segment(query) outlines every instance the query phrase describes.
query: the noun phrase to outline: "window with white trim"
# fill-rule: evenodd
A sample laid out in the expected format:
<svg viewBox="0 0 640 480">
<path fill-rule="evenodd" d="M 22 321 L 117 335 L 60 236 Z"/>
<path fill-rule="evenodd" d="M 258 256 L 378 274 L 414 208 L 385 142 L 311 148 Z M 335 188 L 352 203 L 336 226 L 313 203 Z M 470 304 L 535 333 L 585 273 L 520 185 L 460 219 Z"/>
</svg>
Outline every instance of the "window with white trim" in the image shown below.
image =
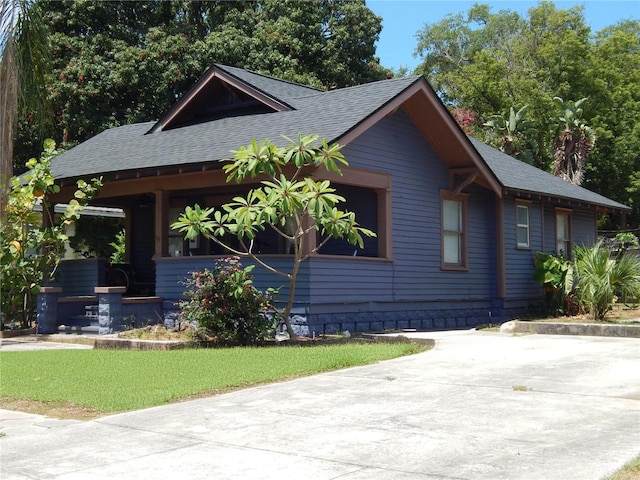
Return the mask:
<svg viewBox="0 0 640 480">
<path fill-rule="evenodd" d="M 530 248 L 530 223 L 529 206 L 527 205 L 518 204 L 516 207 L 517 241 L 517 248 Z"/>
<path fill-rule="evenodd" d="M 467 269 L 466 255 L 466 220 L 465 216 L 466 206 L 466 196 L 450 196 L 443 192 L 441 200 L 441 212 L 442 266 L 443 269 Z"/>
</svg>

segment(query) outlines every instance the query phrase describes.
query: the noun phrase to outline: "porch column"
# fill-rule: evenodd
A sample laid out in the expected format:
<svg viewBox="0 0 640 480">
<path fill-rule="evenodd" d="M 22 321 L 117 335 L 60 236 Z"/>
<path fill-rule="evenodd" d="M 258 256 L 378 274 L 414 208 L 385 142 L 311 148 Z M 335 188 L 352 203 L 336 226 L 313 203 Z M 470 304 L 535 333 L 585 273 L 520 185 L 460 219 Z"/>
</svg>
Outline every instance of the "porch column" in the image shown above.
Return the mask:
<svg viewBox="0 0 640 480">
<path fill-rule="evenodd" d="M 36 333 L 41 334 L 50 334 L 57 333 L 58 324 L 57 311 L 58 299 L 62 291 L 62 287 L 41 287 L 37 297 L 37 326 Z"/>
<path fill-rule="evenodd" d="M 303 254 L 307 254 L 315 249 L 317 245 L 316 235 L 314 231 L 312 233 L 306 236 L 303 240 L 302 248 Z M 306 229 L 311 227 L 313 225 L 313 221 L 310 216 L 306 215 L 303 219 L 302 224 L 302 228 Z"/>
<path fill-rule="evenodd" d="M 95 287 L 94 291 L 98 296 L 98 311 L 99 335 L 113 333 L 119 329 L 122 323 L 122 295 L 126 292 L 126 287 L 115 286 L 117 287 Z"/>
<path fill-rule="evenodd" d="M 392 223 L 392 192 L 390 188 L 376 189 L 377 197 L 377 212 L 378 230 L 377 234 L 378 250 L 378 256 L 388 259 L 393 258 L 393 245 L 392 238 L 393 234 Z"/>
<path fill-rule="evenodd" d="M 155 197 L 155 251 L 154 253 L 155 257 L 162 257 L 168 255 L 168 233 L 169 229 L 168 220 L 168 192 L 161 190 L 154 191 Z"/>
</svg>

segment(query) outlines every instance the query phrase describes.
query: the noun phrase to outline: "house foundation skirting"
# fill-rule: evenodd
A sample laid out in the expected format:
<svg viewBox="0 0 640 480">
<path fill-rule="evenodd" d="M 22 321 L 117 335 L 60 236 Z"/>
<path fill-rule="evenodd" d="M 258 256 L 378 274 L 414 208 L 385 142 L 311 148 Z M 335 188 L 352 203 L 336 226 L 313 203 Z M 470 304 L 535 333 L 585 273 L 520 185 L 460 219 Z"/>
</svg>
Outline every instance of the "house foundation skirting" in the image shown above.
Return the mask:
<svg viewBox="0 0 640 480">
<path fill-rule="evenodd" d="M 468 328 L 489 323 L 499 322 L 500 320 L 493 316 L 488 316 L 488 309 L 470 309 L 435 311 L 415 310 L 380 312 L 357 312 L 324 314 L 320 317 L 311 317 L 309 324 L 309 329 L 317 334 L 330 334 L 347 331 L 352 332 L 377 332 L 412 329 L 419 330 L 446 330 Z"/>
<path fill-rule="evenodd" d="M 309 336 L 345 332 L 375 332 L 410 329 L 421 330 L 444 330 L 469 328 L 489 324 L 499 324 L 517 317 L 527 310 L 526 305 L 531 305 L 531 301 L 507 302 L 500 299 L 488 300 L 473 300 L 457 302 L 438 302 L 408 303 L 396 302 L 316 306 L 316 312 L 307 305 L 298 305 L 293 309 L 291 320 L 297 335 Z M 175 328 L 181 320 L 179 313 L 179 299 L 168 300 L 157 297 L 123 297 L 124 287 L 96 287 L 94 296 L 65 297 L 61 287 L 43 287 L 38 297 L 38 333 L 49 334 L 58 332 L 59 325 L 69 325 L 69 318 L 82 317 L 85 311 L 91 308 L 95 311 L 94 318 L 98 326 L 97 333 L 107 334 L 130 328 L 138 328 L 151 324 L 163 324 L 169 328 Z M 325 312 L 317 312 L 318 308 L 324 308 Z"/>
</svg>

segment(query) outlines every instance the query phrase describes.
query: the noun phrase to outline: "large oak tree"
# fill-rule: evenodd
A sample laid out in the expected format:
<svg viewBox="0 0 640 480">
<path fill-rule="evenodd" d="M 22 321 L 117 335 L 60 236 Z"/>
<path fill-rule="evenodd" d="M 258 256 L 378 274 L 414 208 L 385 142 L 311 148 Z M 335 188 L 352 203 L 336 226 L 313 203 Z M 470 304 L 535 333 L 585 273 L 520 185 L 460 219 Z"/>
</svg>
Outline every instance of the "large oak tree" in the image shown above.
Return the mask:
<svg viewBox="0 0 640 480">
<path fill-rule="evenodd" d="M 129 123 L 157 120 L 214 62 L 239 67 L 322 88 L 337 88 L 383 79 L 386 74 L 375 54 L 375 44 L 381 30 L 381 19 L 365 6 L 364 0 L 317 0 L 306 2 L 282 0 L 275 2 L 231 1 L 123 1 L 37 0 L 44 12 L 43 24 L 48 30 L 54 69 L 46 82 L 55 113 L 55 130 L 47 134 L 72 146 L 108 128 Z M 16 157 L 27 159 L 40 148 L 41 141 L 31 129 L 31 122 L 36 112 L 23 111 Z"/>
</svg>

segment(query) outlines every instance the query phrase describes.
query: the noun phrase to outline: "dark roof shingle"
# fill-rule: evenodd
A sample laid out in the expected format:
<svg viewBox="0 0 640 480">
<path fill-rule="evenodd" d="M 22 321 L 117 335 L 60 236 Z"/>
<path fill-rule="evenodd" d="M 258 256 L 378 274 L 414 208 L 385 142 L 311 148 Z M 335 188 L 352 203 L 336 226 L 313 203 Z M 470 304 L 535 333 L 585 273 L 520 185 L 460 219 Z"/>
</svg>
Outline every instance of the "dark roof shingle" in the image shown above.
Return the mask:
<svg viewBox="0 0 640 480">
<path fill-rule="evenodd" d="M 253 139 L 269 139 L 277 144 L 285 144 L 282 134 L 292 138 L 299 133 L 313 133 L 333 142 L 344 136 L 415 83 L 425 81 L 421 76 L 386 80 L 330 91 L 322 91 L 237 68 L 217 65 L 219 69 L 275 99 L 292 106 L 294 110 L 241 116 L 233 116 L 178 128 L 147 134 L 155 122 L 149 122 L 112 128 L 97 135 L 52 160 L 52 173 L 56 179 L 75 178 L 135 170 L 214 162 L 230 157 L 230 151 L 248 143 Z M 513 158 L 471 137 L 470 142 L 504 189 L 581 201 L 589 204 L 627 210 L 626 206 L 581 187 L 576 186 L 550 174 Z"/>
<path fill-rule="evenodd" d="M 514 158 L 469 136 L 473 145 L 504 188 L 517 191 L 579 201 L 600 206 L 621 209 L 629 209 L 626 206 L 582 187 L 570 183 L 556 176 Z"/>
</svg>

